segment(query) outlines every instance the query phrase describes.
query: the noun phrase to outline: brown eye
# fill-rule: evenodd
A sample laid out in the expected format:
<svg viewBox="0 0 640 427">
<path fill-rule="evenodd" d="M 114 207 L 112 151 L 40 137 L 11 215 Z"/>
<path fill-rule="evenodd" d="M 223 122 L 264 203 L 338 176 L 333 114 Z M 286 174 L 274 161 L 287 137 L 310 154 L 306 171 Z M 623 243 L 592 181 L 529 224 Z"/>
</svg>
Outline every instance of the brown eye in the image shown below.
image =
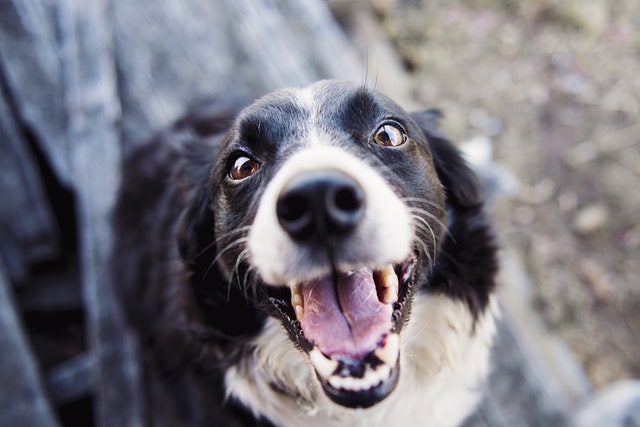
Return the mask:
<svg viewBox="0 0 640 427">
<path fill-rule="evenodd" d="M 259 167 L 259 163 L 255 160 L 246 156 L 239 156 L 235 161 L 229 173 L 230 178 L 234 180 L 242 180 L 249 177 L 253 175 L 258 171 Z"/>
<path fill-rule="evenodd" d="M 383 146 L 390 146 L 394 147 L 402 144 L 407 140 L 407 136 L 404 132 L 398 125 L 388 123 L 380 126 L 376 131 L 374 135 L 374 139 L 377 144 Z"/>
</svg>

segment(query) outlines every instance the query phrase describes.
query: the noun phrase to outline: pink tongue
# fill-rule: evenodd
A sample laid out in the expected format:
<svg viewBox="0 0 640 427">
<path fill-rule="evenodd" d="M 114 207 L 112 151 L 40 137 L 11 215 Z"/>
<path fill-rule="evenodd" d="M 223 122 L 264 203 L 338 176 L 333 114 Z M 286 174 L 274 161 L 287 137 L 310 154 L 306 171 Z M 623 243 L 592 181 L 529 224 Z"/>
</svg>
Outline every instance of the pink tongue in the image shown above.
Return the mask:
<svg viewBox="0 0 640 427">
<path fill-rule="evenodd" d="M 392 309 L 391 305 L 381 303 L 378 298 L 376 287 L 371 269 L 363 268 L 357 271 L 339 275 L 337 286 L 335 286 L 331 275 L 308 283 L 303 283 L 301 288 L 304 304 L 304 314 L 300 323 L 306 338 L 315 344 L 327 356 L 340 355 L 355 359 L 359 359 L 377 347 L 379 341 L 392 327 L 391 317 Z"/>
</svg>

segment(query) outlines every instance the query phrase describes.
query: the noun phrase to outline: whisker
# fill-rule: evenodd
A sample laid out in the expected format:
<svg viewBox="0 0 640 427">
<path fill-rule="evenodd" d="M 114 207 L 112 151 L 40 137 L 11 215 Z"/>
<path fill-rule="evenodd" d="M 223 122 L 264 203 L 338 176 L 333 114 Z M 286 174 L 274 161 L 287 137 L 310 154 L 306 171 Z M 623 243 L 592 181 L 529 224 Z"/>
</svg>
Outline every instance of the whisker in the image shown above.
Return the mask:
<svg viewBox="0 0 640 427">
<path fill-rule="evenodd" d="M 222 255 L 230 250 L 235 247 L 243 243 L 247 243 L 249 239 L 248 236 L 244 236 L 239 238 L 232 241 L 220 251 L 214 259 L 213 261 L 214 263 L 218 261 Z"/>
<path fill-rule="evenodd" d="M 440 206 L 436 203 L 430 200 L 425 198 L 415 197 L 402 197 L 400 200 L 404 202 L 414 202 L 427 204 L 436 208 L 440 208 Z"/>
<path fill-rule="evenodd" d="M 421 246 L 424 253 L 428 260 L 430 265 L 433 264 L 434 260 L 435 259 L 432 259 L 431 255 L 428 250 L 428 248 L 424 241 L 421 239 L 417 239 L 417 243 Z"/>
<path fill-rule="evenodd" d="M 248 257 L 249 251 L 248 253 L 248 249 L 244 249 L 239 253 L 234 266 L 231 272 L 230 271 L 230 276 L 229 280 L 232 282 L 234 274 L 238 285 L 242 288 L 246 288 L 242 282 L 240 281 L 239 272 L 239 268 L 244 259 Z"/>
<path fill-rule="evenodd" d="M 410 335 L 408 333 L 404 338 L 404 343 L 409 344 L 413 341 L 417 340 L 420 336 L 427 328 L 426 326 L 422 326 L 419 330 L 415 331 L 414 332 L 414 333 Z M 406 355 L 412 358 L 414 358 L 414 356 L 409 352 L 407 352 Z"/>
<path fill-rule="evenodd" d="M 431 219 L 443 228 L 443 231 L 455 242 L 455 238 L 450 232 L 449 228 L 445 223 L 430 212 L 424 209 L 416 207 L 409 207 L 410 212 L 414 215 L 419 214 L 423 215 Z"/>
<path fill-rule="evenodd" d="M 222 255 L 230 250 L 235 247 L 248 241 L 248 237 L 244 236 L 239 238 L 232 241 L 219 252 L 215 258 L 214 258 L 205 272 L 203 276 L 204 280 L 213 267 L 218 261 Z"/>
<path fill-rule="evenodd" d="M 437 243 L 437 239 L 432 227 L 431 226 L 426 219 L 425 219 L 420 216 L 416 215 L 412 215 L 412 218 L 420 223 L 426 227 L 425 230 L 427 230 L 430 232 L 432 239 L 434 243 Z"/>
<path fill-rule="evenodd" d="M 437 252 L 435 247 L 432 248 L 433 254 L 429 252 L 429 248 L 427 242 L 427 238 L 419 233 L 417 237 L 417 243 L 420 244 L 428 260 L 431 264 L 435 262 Z"/>
<path fill-rule="evenodd" d="M 214 239 L 213 241 L 212 241 L 198 252 L 195 256 L 196 259 L 203 255 L 204 253 L 216 245 L 216 243 Z"/>
<path fill-rule="evenodd" d="M 234 266 L 229 273 L 227 281 L 228 281 L 227 297 L 230 298 L 231 288 L 233 285 L 234 279 L 234 275 L 240 289 L 247 295 L 245 286 L 243 282 L 240 282 L 239 273 L 239 267 L 242 262 L 248 255 L 248 249 L 244 249 L 239 253 Z"/>
<path fill-rule="evenodd" d="M 426 255 L 430 258 L 431 263 L 433 263 L 437 257 L 437 253 L 438 241 L 432 228 L 428 222 L 424 218 L 414 215 L 412 215 L 414 220 L 419 221 L 415 225 L 418 229 L 418 231 L 427 232 L 427 230 L 430 234 L 433 242 L 433 259 L 424 244 L 422 245 Z M 419 241 L 423 244 L 424 242 Z"/>
<path fill-rule="evenodd" d="M 248 265 L 248 266 L 243 277 L 243 279 L 242 286 L 246 288 L 247 287 L 248 279 L 249 274 L 251 274 L 255 268 L 255 267 L 249 264 Z M 255 281 L 252 281 L 252 288 L 255 288 Z M 254 292 L 255 294 L 255 289 Z"/>
<path fill-rule="evenodd" d="M 432 213 L 427 210 L 415 205 L 408 205 L 409 210 L 413 213 L 421 213 L 435 221 L 437 223 L 448 233 L 448 228 L 444 222 L 438 218 Z M 419 197 L 402 197 L 399 199 L 403 202 L 407 203 L 411 202 L 429 205 L 437 209 L 441 209 L 441 206 L 434 202 L 428 199 Z"/>
<path fill-rule="evenodd" d="M 239 233 L 248 232 L 251 228 L 250 224 L 246 226 L 242 226 L 232 230 L 221 236 L 217 239 L 218 241 L 229 238 L 229 237 Z"/>
<path fill-rule="evenodd" d="M 228 238 L 236 234 L 244 232 L 249 230 L 251 226 L 242 226 L 229 232 L 215 240 L 211 242 L 203 248 L 196 254 L 196 258 L 202 256 L 205 252 L 211 248 L 216 245 L 217 241 L 223 240 Z"/>
</svg>

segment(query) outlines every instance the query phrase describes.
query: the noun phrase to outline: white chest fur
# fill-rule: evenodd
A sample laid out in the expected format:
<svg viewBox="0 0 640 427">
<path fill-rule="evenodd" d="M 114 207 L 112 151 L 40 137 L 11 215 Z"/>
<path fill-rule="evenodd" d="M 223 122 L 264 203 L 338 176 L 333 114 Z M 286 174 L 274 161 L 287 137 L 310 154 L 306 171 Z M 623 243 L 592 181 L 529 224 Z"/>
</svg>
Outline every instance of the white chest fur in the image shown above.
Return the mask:
<svg viewBox="0 0 640 427">
<path fill-rule="evenodd" d="M 264 416 L 281 427 L 317 426 L 382 427 L 452 427 L 457 425 L 474 409 L 481 397 L 482 383 L 489 371 L 489 354 L 495 327 L 495 316 L 498 311 L 496 302 L 492 301 L 486 313 L 481 316 L 472 331 L 473 318 L 463 303 L 442 296 L 418 295 L 413 304 L 411 319 L 402 336 L 402 353 L 399 384 L 389 397 L 372 408 L 361 410 L 348 409 L 335 404 L 325 396 L 303 354 L 292 345 L 285 331 L 276 319 L 269 319 L 264 330 L 255 341 L 256 348 L 252 355 L 227 371 L 226 382 L 228 394 L 238 399 L 253 411 L 256 416 Z M 279 392 L 276 387 L 290 392 Z"/>
</svg>

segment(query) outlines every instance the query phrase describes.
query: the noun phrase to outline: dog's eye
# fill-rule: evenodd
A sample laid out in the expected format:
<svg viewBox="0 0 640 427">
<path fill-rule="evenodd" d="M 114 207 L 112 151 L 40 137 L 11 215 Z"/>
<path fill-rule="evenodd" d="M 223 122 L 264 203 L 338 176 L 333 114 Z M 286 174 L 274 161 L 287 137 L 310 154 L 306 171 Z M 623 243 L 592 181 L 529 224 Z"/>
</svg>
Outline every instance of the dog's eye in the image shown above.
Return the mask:
<svg viewBox="0 0 640 427">
<path fill-rule="evenodd" d="M 407 140 L 407 136 L 404 132 L 397 124 L 387 123 L 380 126 L 376 131 L 374 135 L 374 139 L 377 144 L 383 146 L 398 146 L 402 144 Z"/>
<path fill-rule="evenodd" d="M 255 160 L 246 156 L 241 156 L 236 159 L 231 168 L 229 173 L 230 178 L 234 180 L 242 180 L 248 177 L 254 175 L 258 171 L 259 167 L 259 163 Z"/>
</svg>

